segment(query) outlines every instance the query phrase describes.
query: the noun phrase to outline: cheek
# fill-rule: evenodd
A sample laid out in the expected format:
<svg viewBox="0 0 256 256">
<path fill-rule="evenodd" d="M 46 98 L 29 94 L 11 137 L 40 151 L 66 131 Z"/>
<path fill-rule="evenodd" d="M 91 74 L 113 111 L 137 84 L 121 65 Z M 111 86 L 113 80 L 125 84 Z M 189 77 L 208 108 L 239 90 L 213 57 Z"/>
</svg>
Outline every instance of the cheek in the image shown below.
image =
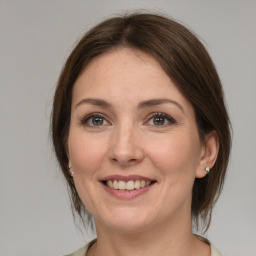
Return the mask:
<svg viewBox="0 0 256 256">
<path fill-rule="evenodd" d="M 105 151 L 104 145 L 107 145 L 101 141 L 103 140 L 96 140 L 91 137 L 87 136 L 83 136 L 76 134 L 74 134 L 70 133 L 68 144 L 70 160 L 75 171 L 77 175 L 90 175 L 96 171 L 97 170 L 99 170 L 101 165 L 102 165 L 106 150 Z"/>
<path fill-rule="evenodd" d="M 165 176 L 172 176 L 172 178 L 176 176 L 178 177 L 189 174 L 194 175 L 195 173 L 199 158 L 200 150 L 199 142 L 191 136 L 183 135 L 176 134 L 175 136 L 170 136 L 170 138 L 166 138 L 162 140 L 161 139 L 156 141 L 151 142 L 150 151 L 149 150 L 150 157 L 154 164 L 161 173 Z"/>
<path fill-rule="evenodd" d="M 182 206 L 190 208 L 193 184 L 194 184 L 196 170 L 199 157 L 198 144 L 194 139 L 188 136 L 175 136 L 163 141 L 159 140 L 151 146 L 150 157 L 154 167 L 155 167 L 159 176 L 161 187 L 157 202 L 155 207 L 163 210 L 163 214 L 168 214 L 176 209 L 180 209 Z"/>
<path fill-rule="evenodd" d="M 101 170 L 103 163 L 106 150 L 104 147 L 105 143 L 102 143 L 102 140 L 97 141 L 90 136 L 90 137 L 80 133 L 71 131 L 69 136 L 68 143 L 69 155 L 70 159 L 74 172 L 74 180 L 76 189 L 83 203 L 90 212 L 93 212 L 93 209 L 98 205 L 97 193 L 95 185 L 98 181 L 97 180 L 98 171 Z"/>
</svg>

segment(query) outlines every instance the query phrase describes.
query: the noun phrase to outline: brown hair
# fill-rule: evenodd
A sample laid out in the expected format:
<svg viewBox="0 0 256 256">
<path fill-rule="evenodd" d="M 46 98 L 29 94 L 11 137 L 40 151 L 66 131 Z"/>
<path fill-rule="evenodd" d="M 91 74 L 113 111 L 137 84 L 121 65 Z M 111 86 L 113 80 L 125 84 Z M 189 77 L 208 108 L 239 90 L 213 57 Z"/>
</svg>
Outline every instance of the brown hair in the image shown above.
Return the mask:
<svg viewBox="0 0 256 256">
<path fill-rule="evenodd" d="M 59 78 L 54 98 L 52 114 L 52 138 L 56 155 L 70 189 L 73 205 L 80 217 L 85 217 L 86 210 L 77 193 L 72 179 L 69 175 L 68 168 L 67 141 L 70 123 L 72 91 L 75 81 L 89 63 L 97 56 L 119 47 L 126 47 L 140 50 L 152 56 L 159 62 L 163 69 L 193 106 L 195 113 L 199 136 L 203 143 L 204 136 L 211 131 L 215 130 L 219 139 L 219 151 L 216 163 L 208 175 L 200 179 L 195 179 L 192 195 L 192 217 L 198 227 L 198 220 L 202 219 L 207 229 L 210 224 L 212 209 L 221 192 L 224 182 L 231 146 L 230 123 L 224 101 L 222 86 L 214 65 L 203 44 L 187 28 L 171 19 L 161 15 L 146 13 L 134 13 L 108 19 L 99 24 L 86 33 L 79 42 L 68 58 Z"/>
</svg>

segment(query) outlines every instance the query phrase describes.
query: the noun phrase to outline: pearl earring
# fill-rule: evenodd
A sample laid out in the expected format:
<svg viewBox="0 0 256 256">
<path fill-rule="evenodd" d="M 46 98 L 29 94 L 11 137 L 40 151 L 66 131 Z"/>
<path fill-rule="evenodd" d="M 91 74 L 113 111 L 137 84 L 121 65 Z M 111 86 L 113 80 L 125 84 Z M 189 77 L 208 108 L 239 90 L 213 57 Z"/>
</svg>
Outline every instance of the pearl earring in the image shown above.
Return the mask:
<svg viewBox="0 0 256 256">
<path fill-rule="evenodd" d="M 70 163 L 68 167 L 69 168 L 69 172 L 72 179 L 74 174 L 73 171 L 72 169 L 71 171 L 72 166 Z"/>
<path fill-rule="evenodd" d="M 210 172 L 210 168 L 207 166 L 205 169 L 205 170 L 208 174 Z"/>
</svg>

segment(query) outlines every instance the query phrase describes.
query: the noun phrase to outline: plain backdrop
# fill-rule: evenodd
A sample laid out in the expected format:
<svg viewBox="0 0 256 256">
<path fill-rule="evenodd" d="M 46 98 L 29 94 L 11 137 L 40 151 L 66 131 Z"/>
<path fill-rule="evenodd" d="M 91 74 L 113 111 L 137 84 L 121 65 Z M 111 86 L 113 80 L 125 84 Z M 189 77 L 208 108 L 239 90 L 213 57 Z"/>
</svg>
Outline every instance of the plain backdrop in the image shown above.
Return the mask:
<svg viewBox="0 0 256 256">
<path fill-rule="evenodd" d="M 256 1 L 243 0 L 239 1 L 233 0 L 181 0 L 177 1 L 165 0 L 94 1 L 78 0 L 0 0 L 0 207 L 0 256 L 60 256 L 79 248 L 92 238 L 93 234 L 82 235 L 74 225 L 66 186 L 53 154 L 49 137 L 49 124 L 52 100 L 55 85 L 65 60 L 77 41 L 86 30 L 106 17 L 129 10 L 146 9 L 166 13 L 191 28 L 201 39 L 207 48 L 215 63 L 223 84 L 233 128 L 233 150 L 224 191 L 214 210 L 211 227 L 206 235 L 222 252 L 224 256 L 256 256 L 256 100 Z"/>
</svg>

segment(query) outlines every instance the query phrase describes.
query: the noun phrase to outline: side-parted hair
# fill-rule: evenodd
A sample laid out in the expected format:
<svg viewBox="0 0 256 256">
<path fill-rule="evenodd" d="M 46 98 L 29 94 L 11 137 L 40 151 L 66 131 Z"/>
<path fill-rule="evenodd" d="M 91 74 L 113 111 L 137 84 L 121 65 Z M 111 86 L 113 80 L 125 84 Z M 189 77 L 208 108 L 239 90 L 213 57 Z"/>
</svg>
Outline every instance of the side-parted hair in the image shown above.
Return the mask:
<svg viewBox="0 0 256 256">
<path fill-rule="evenodd" d="M 213 207 L 221 192 L 223 186 L 230 153 L 231 143 L 230 123 L 224 100 L 222 85 L 214 65 L 204 46 L 195 35 L 182 25 L 175 21 L 162 15 L 149 13 L 131 13 L 107 19 L 94 27 L 83 36 L 69 56 L 60 75 L 54 97 L 51 122 L 52 140 L 57 158 L 68 184 L 72 201 L 72 205 L 82 219 L 90 216 L 78 195 L 72 179 L 69 174 L 68 166 L 67 141 L 69 134 L 71 111 L 72 90 L 76 80 L 90 62 L 95 58 L 109 51 L 121 48 L 129 48 L 139 50 L 152 56 L 157 60 L 165 72 L 169 76 L 186 99 L 192 104 L 195 114 L 198 132 L 201 142 L 204 143 L 205 136 L 212 131 L 216 131 L 219 141 L 219 153 L 214 166 L 204 178 L 196 178 L 193 185 L 191 210 L 194 223 L 197 227 L 200 219 L 204 225 L 206 231 L 209 226 Z"/>
</svg>

